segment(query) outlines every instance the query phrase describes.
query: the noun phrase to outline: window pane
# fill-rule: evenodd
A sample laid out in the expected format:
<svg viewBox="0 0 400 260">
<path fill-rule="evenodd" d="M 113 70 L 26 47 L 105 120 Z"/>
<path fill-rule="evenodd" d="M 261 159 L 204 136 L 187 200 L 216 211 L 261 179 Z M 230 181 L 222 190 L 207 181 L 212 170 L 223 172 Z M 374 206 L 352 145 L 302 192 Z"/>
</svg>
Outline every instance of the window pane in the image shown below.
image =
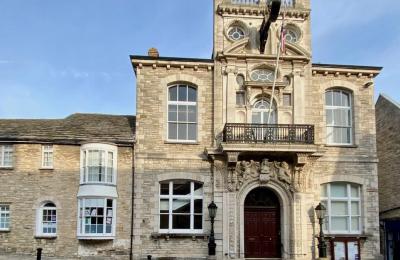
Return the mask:
<svg viewBox="0 0 400 260">
<path fill-rule="evenodd" d="M 326 105 L 331 106 L 332 104 L 332 93 L 331 91 L 327 91 L 325 94 L 325 101 Z"/>
<path fill-rule="evenodd" d="M 343 105 L 341 103 L 341 93 L 337 91 L 336 91 L 334 92 L 333 93 L 333 105 L 335 106 L 339 106 Z"/>
<path fill-rule="evenodd" d="M 348 229 L 348 218 L 346 217 L 332 217 L 331 220 L 331 227 L 333 231 L 347 231 Z"/>
<path fill-rule="evenodd" d="M 179 124 L 175 123 L 168 123 L 168 139 L 177 139 L 177 125 Z"/>
<path fill-rule="evenodd" d="M 188 199 L 173 199 L 173 203 L 172 207 L 173 213 L 185 213 L 190 214 L 190 200 Z"/>
<path fill-rule="evenodd" d="M 203 209 L 202 199 L 195 199 L 194 202 L 194 213 L 202 213 Z"/>
<path fill-rule="evenodd" d="M 161 199 L 160 202 L 160 213 L 169 213 L 169 199 Z"/>
<path fill-rule="evenodd" d="M 331 197 L 339 197 L 344 198 L 342 197 L 347 197 L 347 184 L 343 183 L 332 183 L 331 185 L 330 183 L 331 193 Z"/>
<path fill-rule="evenodd" d="M 202 196 L 203 194 L 203 185 L 200 183 L 196 183 L 195 181 L 194 186 L 194 195 L 197 196 Z"/>
<path fill-rule="evenodd" d="M 291 100 L 292 102 L 291 94 L 283 94 L 283 105 L 286 106 L 290 106 L 292 105 L 291 102 L 292 104 Z"/>
<path fill-rule="evenodd" d="M 173 229 L 190 229 L 190 215 L 173 215 Z"/>
<path fill-rule="evenodd" d="M 327 190 L 327 185 L 325 184 L 323 185 L 321 185 L 321 197 L 328 197 Z"/>
<path fill-rule="evenodd" d="M 181 181 L 176 180 L 173 184 L 173 194 L 176 195 L 190 195 L 191 189 L 191 182 L 187 181 Z"/>
<path fill-rule="evenodd" d="M 260 124 L 261 122 L 261 113 L 257 112 L 253 112 L 252 115 L 252 123 L 256 124 Z"/>
<path fill-rule="evenodd" d="M 241 92 L 237 92 L 236 95 L 236 105 L 242 106 L 245 105 L 245 94 Z"/>
<path fill-rule="evenodd" d="M 169 89 L 169 100 L 172 101 L 177 101 L 177 87 L 175 86 L 170 88 Z"/>
<path fill-rule="evenodd" d="M 197 140 L 197 124 L 188 124 L 188 140 L 193 140 L 193 141 Z"/>
<path fill-rule="evenodd" d="M 194 218 L 194 229 L 202 229 L 202 215 L 195 215 Z"/>
<path fill-rule="evenodd" d="M 183 123 L 179 124 L 178 125 L 178 139 L 181 140 L 187 140 L 187 125 L 186 123 L 182 124 Z"/>
<path fill-rule="evenodd" d="M 168 229 L 169 227 L 169 215 L 167 214 L 163 214 L 161 215 L 160 216 L 160 229 Z"/>
<path fill-rule="evenodd" d="M 169 105 L 168 108 L 168 121 L 177 121 L 177 105 Z"/>
<path fill-rule="evenodd" d="M 178 121 L 183 122 L 187 122 L 188 119 L 187 118 L 188 109 L 186 105 L 178 105 Z"/>
<path fill-rule="evenodd" d="M 359 204 L 359 202 L 351 202 L 351 215 L 354 216 L 360 215 Z"/>
<path fill-rule="evenodd" d="M 347 215 L 348 213 L 348 206 L 347 202 L 331 202 L 331 215 Z"/>
<path fill-rule="evenodd" d="M 360 218 L 358 217 L 352 217 L 351 220 L 351 227 L 352 231 L 359 231 L 360 229 Z"/>
<path fill-rule="evenodd" d="M 352 198 L 358 198 L 360 197 L 359 192 L 359 186 L 353 185 L 351 185 L 351 194 Z"/>
<path fill-rule="evenodd" d="M 178 100 L 179 101 L 187 101 L 187 86 L 185 85 L 179 85 Z"/>
<path fill-rule="evenodd" d="M 187 121 L 190 122 L 196 123 L 197 121 L 197 115 L 196 106 L 189 106 L 187 107 L 188 111 L 188 117 Z"/>
<path fill-rule="evenodd" d="M 188 90 L 188 101 L 192 102 L 196 102 L 197 98 L 196 95 L 197 97 L 196 93 L 196 89 L 192 87 L 189 87 Z"/>
<path fill-rule="evenodd" d="M 168 195 L 169 193 L 169 182 L 165 183 L 161 183 L 160 186 L 160 191 L 161 195 Z"/>
<path fill-rule="evenodd" d="M 342 105 L 345 106 L 350 106 L 350 95 L 347 93 L 342 93 Z"/>
</svg>

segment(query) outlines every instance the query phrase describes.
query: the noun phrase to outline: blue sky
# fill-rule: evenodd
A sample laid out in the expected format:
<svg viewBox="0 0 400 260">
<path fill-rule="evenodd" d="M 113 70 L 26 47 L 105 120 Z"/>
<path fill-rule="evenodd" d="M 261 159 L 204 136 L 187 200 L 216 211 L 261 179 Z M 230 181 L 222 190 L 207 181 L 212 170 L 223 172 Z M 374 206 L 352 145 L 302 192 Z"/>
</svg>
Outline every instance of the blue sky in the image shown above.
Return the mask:
<svg viewBox="0 0 400 260">
<path fill-rule="evenodd" d="M 76 112 L 119 114 L 135 114 L 135 78 L 129 59 L 130 54 L 145 55 L 149 47 L 157 47 L 162 56 L 210 58 L 212 50 L 212 0 L 194 1 L 190 0 L 0 0 L 0 118 L 62 118 Z M 400 85 L 398 80 L 400 55 L 400 26 L 396 17 L 400 11 L 400 1 L 386 0 L 377 1 L 373 0 L 313 0 L 313 61 L 323 63 L 385 66 L 385 68 L 376 81 L 376 94 L 384 92 L 396 100 L 400 101 Z"/>
</svg>

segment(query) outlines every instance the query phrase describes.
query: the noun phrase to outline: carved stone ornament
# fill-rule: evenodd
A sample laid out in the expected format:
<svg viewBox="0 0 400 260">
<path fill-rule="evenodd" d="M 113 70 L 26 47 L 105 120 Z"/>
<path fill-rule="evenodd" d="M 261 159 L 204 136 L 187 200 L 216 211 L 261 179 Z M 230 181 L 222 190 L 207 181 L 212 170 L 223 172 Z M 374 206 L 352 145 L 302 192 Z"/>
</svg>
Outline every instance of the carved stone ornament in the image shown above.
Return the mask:
<svg viewBox="0 0 400 260">
<path fill-rule="evenodd" d="M 265 184 L 271 181 L 278 182 L 289 190 L 293 192 L 297 191 L 295 185 L 295 180 L 294 171 L 286 161 L 279 162 L 275 161 L 271 162 L 267 159 L 263 159 L 261 163 L 252 160 L 250 161 L 240 161 L 236 163 L 236 167 L 232 167 L 228 168 L 227 185 L 227 189 L 232 192 L 241 188 L 245 182 L 253 180 L 258 180 L 260 183 Z"/>
</svg>

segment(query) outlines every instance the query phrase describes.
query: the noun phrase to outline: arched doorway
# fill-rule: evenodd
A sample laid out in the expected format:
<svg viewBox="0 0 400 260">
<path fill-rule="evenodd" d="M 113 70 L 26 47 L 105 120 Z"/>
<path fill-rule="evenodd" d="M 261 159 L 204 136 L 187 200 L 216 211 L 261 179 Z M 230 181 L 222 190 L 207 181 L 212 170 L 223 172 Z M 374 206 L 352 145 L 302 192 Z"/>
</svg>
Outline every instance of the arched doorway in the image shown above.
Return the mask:
<svg viewBox="0 0 400 260">
<path fill-rule="evenodd" d="M 273 191 L 267 188 L 260 187 L 253 190 L 246 196 L 244 207 L 244 234 L 245 258 L 280 258 L 281 256 L 280 221 L 280 203 L 278 198 Z"/>
</svg>

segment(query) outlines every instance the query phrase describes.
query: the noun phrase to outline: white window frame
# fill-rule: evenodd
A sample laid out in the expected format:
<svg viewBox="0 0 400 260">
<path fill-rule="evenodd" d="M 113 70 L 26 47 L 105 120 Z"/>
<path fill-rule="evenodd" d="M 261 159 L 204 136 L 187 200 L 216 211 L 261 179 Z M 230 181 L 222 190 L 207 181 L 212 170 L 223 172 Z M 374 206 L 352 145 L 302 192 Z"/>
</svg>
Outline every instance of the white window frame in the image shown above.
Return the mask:
<svg viewBox="0 0 400 260">
<path fill-rule="evenodd" d="M 327 208 L 327 214 L 325 220 L 324 231 L 328 234 L 362 234 L 362 213 L 361 209 L 362 209 L 361 193 L 362 189 L 361 190 L 361 185 L 353 183 L 341 182 L 333 182 L 327 183 L 320 185 L 322 190 L 326 184 L 326 197 L 321 196 L 321 200 Z M 332 230 L 332 217 L 347 217 L 348 226 L 348 230 Z M 342 184 L 346 185 L 347 197 L 331 197 L 331 184 Z M 332 202 L 347 202 L 347 215 L 333 215 L 331 206 Z M 358 230 L 353 231 L 352 228 L 352 221 L 351 223 L 352 218 L 359 218 L 358 223 L 359 225 Z M 352 202 L 358 202 L 358 209 L 359 215 L 352 215 Z M 357 187 L 358 191 L 358 197 L 352 197 L 351 190 L 352 186 Z"/>
<path fill-rule="evenodd" d="M 53 169 L 54 165 L 54 149 L 53 145 L 49 145 L 45 144 L 47 145 L 42 145 L 42 161 L 41 168 L 46 169 Z M 49 161 L 46 162 L 46 155 L 48 156 Z"/>
<path fill-rule="evenodd" d="M 159 210 L 158 208 L 159 219 L 158 223 L 159 227 L 159 233 L 180 234 L 199 234 L 203 233 L 204 225 L 204 184 L 196 181 L 188 180 L 186 181 L 190 182 L 191 191 L 190 195 L 173 195 L 173 185 L 174 179 L 169 181 L 163 181 L 159 183 Z M 173 199 L 190 199 L 190 229 L 173 229 Z M 161 199 L 169 199 L 169 220 L 168 229 L 160 229 L 161 205 Z M 202 199 L 202 229 L 194 229 L 194 215 L 195 217 L 194 208 L 194 199 Z M 203 189 L 203 195 L 194 195 L 194 186 L 195 182 L 201 184 Z M 169 183 L 169 195 L 161 195 L 161 183 Z"/>
<path fill-rule="evenodd" d="M 199 97 L 198 92 L 198 88 L 194 85 L 189 84 L 185 83 L 176 83 L 178 84 L 169 85 L 167 89 L 167 134 L 166 138 L 168 142 L 189 143 L 194 143 L 198 142 L 199 138 L 199 112 L 198 101 Z M 170 121 L 169 118 L 169 106 L 171 105 L 182 106 L 194 106 L 196 109 L 196 122 L 182 121 L 178 121 L 178 110 L 177 113 L 177 120 L 175 121 Z M 177 138 L 175 139 L 170 139 L 169 134 L 169 125 L 170 123 L 183 124 L 190 124 L 195 125 L 196 135 L 196 139 L 179 139 L 178 130 L 177 131 Z M 179 94 L 179 86 L 186 86 L 187 90 L 187 98 L 188 96 L 188 89 L 191 88 L 195 89 L 196 93 L 196 100 L 195 102 L 191 101 L 170 101 L 169 92 L 171 88 L 176 87 L 178 88 L 177 91 Z M 188 129 L 187 131 L 187 137 L 188 135 Z M 178 100 L 178 95 L 177 98 Z"/>
<path fill-rule="evenodd" d="M 77 227 L 77 233 L 78 239 L 114 239 L 115 237 L 116 225 L 117 215 L 116 211 L 117 207 L 117 202 L 116 198 L 104 197 L 98 198 L 100 197 L 83 197 L 78 199 L 78 204 Z M 85 233 L 85 218 L 84 214 L 85 214 L 86 201 L 92 199 L 103 200 L 103 207 L 104 211 L 103 222 L 103 233 Z M 111 233 L 106 233 L 106 223 L 108 215 L 107 214 L 107 200 L 112 200 L 113 205 L 112 210 L 112 222 Z"/>
<path fill-rule="evenodd" d="M 88 144 L 82 145 L 81 150 L 81 156 L 80 179 L 80 184 L 95 184 L 116 185 L 117 181 L 117 176 L 118 154 L 118 149 L 115 145 L 101 144 L 95 143 L 97 144 Z M 103 151 L 105 155 L 104 163 L 105 162 L 104 167 L 106 172 L 104 174 L 104 181 L 89 181 L 89 172 L 88 168 L 91 166 L 88 166 L 89 159 L 88 155 L 89 151 Z M 109 162 L 109 152 L 113 154 L 112 180 L 113 181 L 109 182 L 107 176 L 107 170 Z M 104 165 L 99 165 L 102 166 Z"/>
<path fill-rule="evenodd" d="M 58 213 L 56 204 L 50 201 L 47 201 L 43 203 L 42 204 L 38 209 L 37 211 L 36 226 L 36 236 L 41 237 L 55 237 L 57 236 L 57 232 L 58 226 L 57 228 L 58 220 Z M 51 222 L 55 223 L 56 232 L 54 233 L 47 233 L 43 232 L 44 224 L 43 226 L 44 219 L 43 221 L 44 211 L 47 210 L 54 210 L 56 214 L 55 215 L 55 220 L 51 220 Z M 55 205 L 53 206 L 45 206 L 50 203 Z"/>
<path fill-rule="evenodd" d="M 0 167 L 3 168 L 11 168 L 13 167 L 14 159 L 14 149 L 13 145 L 9 145 L 5 144 L 7 145 L 0 145 Z M 5 154 L 7 153 L 11 154 L 11 158 L 10 163 L 6 165 L 5 162 Z"/>
<path fill-rule="evenodd" d="M 10 230 L 11 218 L 10 209 L 10 205 L 8 204 L 0 204 L 0 227 L 0 231 L 8 231 Z M 3 222 L 1 220 L 3 219 L 7 220 Z M 6 227 L 1 227 L 3 226 L 8 226 Z"/>
<path fill-rule="evenodd" d="M 346 91 L 341 89 L 330 89 L 326 90 L 324 95 L 325 105 L 325 111 L 326 121 L 325 119 L 326 127 L 326 142 L 328 145 L 349 146 L 353 145 L 353 134 L 354 136 L 353 130 L 354 132 L 353 123 L 353 99 L 352 94 L 350 91 Z M 344 110 L 349 113 L 350 117 L 349 118 L 349 125 L 338 125 L 334 123 L 332 124 L 328 124 L 327 119 L 327 110 L 333 110 L 331 111 L 340 110 Z M 335 128 L 345 128 L 350 129 L 350 138 L 349 143 L 329 142 L 328 137 L 328 133 L 334 134 L 333 133 Z M 329 92 L 334 92 L 332 93 L 338 92 L 342 95 L 343 94 L 347 94 L 349 97 L 349 106 L 345 106 L 327 105 L 326 94 Z M 329 129 L 333 129 L 331 131 L 327 130 Z"/>
</svg>

